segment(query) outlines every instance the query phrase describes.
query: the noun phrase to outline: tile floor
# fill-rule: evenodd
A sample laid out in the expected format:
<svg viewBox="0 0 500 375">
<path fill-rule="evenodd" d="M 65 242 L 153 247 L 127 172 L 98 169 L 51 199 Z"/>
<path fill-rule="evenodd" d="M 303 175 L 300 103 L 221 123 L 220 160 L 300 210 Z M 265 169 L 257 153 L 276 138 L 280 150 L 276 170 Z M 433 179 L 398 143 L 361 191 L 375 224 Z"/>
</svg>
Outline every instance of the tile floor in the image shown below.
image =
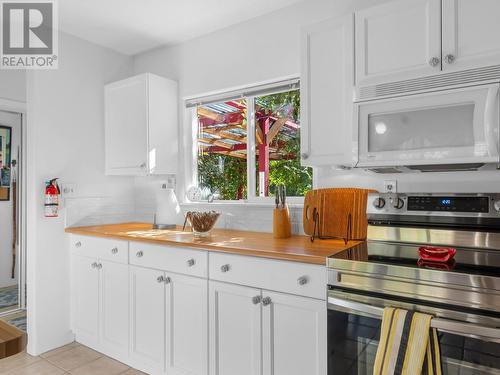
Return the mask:
<svg viewBox="0 0 500 375">
<path fill-rule="evenodd" d="M 130 368 L 126 365 L 103 355 L 76 342 L 48 352 L 36 357 L 30 355 L 25 352 L 0 360 L 0 374 L 11 375 L 58 375 L 63 374 L 86 375 L 138 375 L 144 373 Z"/>
</svg>

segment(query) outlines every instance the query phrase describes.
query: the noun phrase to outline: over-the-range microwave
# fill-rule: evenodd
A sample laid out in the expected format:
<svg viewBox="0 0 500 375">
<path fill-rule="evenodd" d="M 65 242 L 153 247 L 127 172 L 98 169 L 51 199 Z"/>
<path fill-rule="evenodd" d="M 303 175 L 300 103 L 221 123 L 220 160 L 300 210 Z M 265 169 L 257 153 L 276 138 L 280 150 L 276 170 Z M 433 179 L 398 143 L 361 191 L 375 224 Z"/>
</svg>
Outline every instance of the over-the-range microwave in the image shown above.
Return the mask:
<svg viewBox="0 0 500 375">
<path fill-rule="evenodd" d="M 496 83 L 412 95 L 355 103 L 354 108 L 355 125 L 353 134 L 354 153 L 358 156 L 356 167 L 368 169 L 380 173 L 396 173 L 414 171 L 426 172 L 489 169 L 498 168 L 499 162 L 500 84 Z"/>
</svg>

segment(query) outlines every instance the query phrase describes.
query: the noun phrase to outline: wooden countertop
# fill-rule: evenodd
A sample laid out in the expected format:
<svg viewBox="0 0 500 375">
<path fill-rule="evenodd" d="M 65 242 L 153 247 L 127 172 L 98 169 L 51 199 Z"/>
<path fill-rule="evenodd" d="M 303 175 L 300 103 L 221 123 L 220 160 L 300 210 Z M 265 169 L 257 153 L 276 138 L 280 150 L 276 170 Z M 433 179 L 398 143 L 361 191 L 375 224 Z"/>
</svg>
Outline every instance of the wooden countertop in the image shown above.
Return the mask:
<svg viewBox="0 0 500 375">
<path fill-rule="evenodd" d="M 295 235 L 287 239 L 274 239 L 272 233 L 219 229 L 214 229 L 208 238 L 195 238 L 192 232 L 184 231 L 179 227 L 175 230 L 153 230 L 151 224 L 139 223 L 123 223 L 106 225 L 65 228 L 67 233 L 133 241 L 140 241 L 175 246 L 183 246 L 193 248 L 201 248 L 206 250 L 294 261 L 315 264 L 326 264 L 326 258 L 340 253 L 347 249 L 360 243 L 360 241 L 351 241 L 346 245 L 343 240 L 317 240 L 312 244 L 308 236 Z"/>
</svg>

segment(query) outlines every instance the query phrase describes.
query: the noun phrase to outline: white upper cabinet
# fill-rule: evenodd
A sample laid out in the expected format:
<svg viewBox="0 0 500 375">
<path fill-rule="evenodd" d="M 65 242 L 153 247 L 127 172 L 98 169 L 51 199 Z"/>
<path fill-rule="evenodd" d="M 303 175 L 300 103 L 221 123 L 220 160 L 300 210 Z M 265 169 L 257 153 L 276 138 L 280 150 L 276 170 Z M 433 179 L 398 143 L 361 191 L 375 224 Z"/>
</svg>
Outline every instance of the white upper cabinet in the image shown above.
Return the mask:
<svg viewBox="0 0 500 375">
<path fill-rule="evenodd" d="M 310 166 L 331 165 L 352 165 L 352 102 L 354 79 L 354 27 L 353 14 L 337 19 L 331 19 L 302 29 L 301 46 L 301 158 L 302 164 Z"/>
<path fill-rule="evenodd" d="M 147 73 L 109 84 L 105 86 L 105 154 L 106 164 L 105 169 L 107 175 L 136 175 L 159 174 L 177 174 L 178 135 L 178 116 L 177 83 L 173 81 L 151 74 Z"/>
<path fill-rule="evenodd" d="M 443 0 L 443 71 L 461 70 L 483 66 L 500 64 L 500 24 L 499 20 L 500 10 L 500 0 Z"/>
<path fill-rule="evenodd" d="M 396 1 L 361 10 L 355 13 L 356 37 L 356 84 L 361 85 L 374 84 L 382 82 L 409 79 L 428 75 L 439 72 L 441 68 L 441 0 L 407 0 L 403 1 Z M 462 0 L 465 2 L 476 3 L 476 1 Z"/>
</svg>

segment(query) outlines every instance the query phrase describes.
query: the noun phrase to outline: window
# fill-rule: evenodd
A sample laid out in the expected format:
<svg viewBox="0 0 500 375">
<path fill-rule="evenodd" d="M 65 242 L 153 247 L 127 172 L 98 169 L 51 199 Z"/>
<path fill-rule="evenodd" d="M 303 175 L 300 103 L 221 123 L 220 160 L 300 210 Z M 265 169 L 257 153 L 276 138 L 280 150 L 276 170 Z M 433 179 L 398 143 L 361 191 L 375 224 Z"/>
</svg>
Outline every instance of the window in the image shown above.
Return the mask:
<svg viewBox="0 0 500 375">
<path fill-rule="evenodd" d="M 227 96 L 220 100 L 208 100 L 194 105 L 197 127 L 197 181 L 205 199 L 210 196 L 219 200 L 239 200 L 273 196 L 277 185 L 286 185 L 288 196 L 302 196 L 312 188 L 312 168 L 300 166 L 300 98 L 298 85 L 287 85 L 284 87 L 267 89 L 239 95 Z"/>
</svg>

